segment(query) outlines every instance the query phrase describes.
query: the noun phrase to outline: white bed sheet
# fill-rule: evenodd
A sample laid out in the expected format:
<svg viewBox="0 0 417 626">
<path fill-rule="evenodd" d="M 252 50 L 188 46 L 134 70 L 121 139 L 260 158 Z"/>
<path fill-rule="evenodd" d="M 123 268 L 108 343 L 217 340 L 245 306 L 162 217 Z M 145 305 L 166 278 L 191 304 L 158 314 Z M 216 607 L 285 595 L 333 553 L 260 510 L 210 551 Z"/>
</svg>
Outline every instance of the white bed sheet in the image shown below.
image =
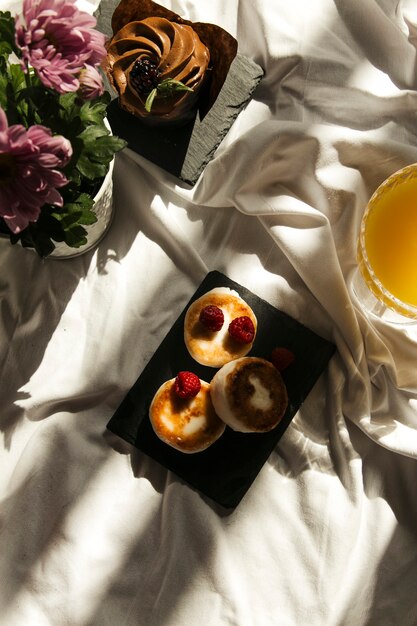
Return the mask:
<svg viewBox="0 0 417 626">
<path fill-rule="evenodd" d="M 160 3 L 191 20 L 218 23 L 238 38 L 240 52 L 256 60 L 267 72 L 253 99 L 238 118 L 195 187 L 191 189 L 128 149 L 117 156 L 115 172 L 115 218 L 110 231 L 95 251 L 69 261 L 41 261 L 32 253 L 0 241 L 0 429 L 3 435 L 0 456 L 0 623 L 6 626 L 194 626 L 202 621 L 211 626 L 414 626 L 417 622 L 416 574 L 417 570 L 417 327 L 396 328 L 369 322 L 354 305 L 350 295 L 358 227 L 367 199 L 388 174 L 417 159 L 417 6 L 415 0 L 210 0 L 166 0 Z M 172 473 L 127 446 L 116 452 L 105 432 L 107 422 L 206 273 L 217 268 L 336 344 L 337 352 L 237 509 L 227 512 L 185 484 Z M 1 8 L 19 4 L 1 1 Z M 96 4 L 83 2 L 91 12 Z"/>
</svg>

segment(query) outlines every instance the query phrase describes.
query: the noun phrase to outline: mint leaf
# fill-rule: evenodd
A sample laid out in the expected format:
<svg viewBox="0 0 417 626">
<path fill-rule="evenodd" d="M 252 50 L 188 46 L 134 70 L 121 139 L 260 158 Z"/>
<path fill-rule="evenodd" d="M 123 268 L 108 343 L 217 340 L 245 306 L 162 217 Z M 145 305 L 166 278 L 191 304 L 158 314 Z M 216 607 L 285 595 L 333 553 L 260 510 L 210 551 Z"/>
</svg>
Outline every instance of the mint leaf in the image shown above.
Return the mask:
<svg viewBox="0 0 417 626">
<path fill-rule="evenodd" d="M 189 87 L 185 85 L 180 81 L 168 78 L 159 83 L 157 87 L 158 95 L 165 97 L 170 97 L 173 93 L 183 91 L 188 91 L 192 92 L 193 90 Z"/>
<path fill-rule="evenodd" d="M 168 78 L 160 82 L 149 94 L 146 101 L 145 106 L 146 111 L 151 112 L 152 107 L 154 100 L 156 96 L 165 97 L 170 97 L 173 93 L 177 92 L 186 91 L 192 92 L 194 90 L 189 87 L 185 85 L 180 81 L 174 79 Z"/>
<path fill-rule="evenodd" d="M 157 90 L 155 87 L 149 94 L 146 101 L 145 106 L 145 110 L 149 112 L 151 112 L 151 107 L 152 109 L 153 102 L 157 94 Z"/>
</svg>

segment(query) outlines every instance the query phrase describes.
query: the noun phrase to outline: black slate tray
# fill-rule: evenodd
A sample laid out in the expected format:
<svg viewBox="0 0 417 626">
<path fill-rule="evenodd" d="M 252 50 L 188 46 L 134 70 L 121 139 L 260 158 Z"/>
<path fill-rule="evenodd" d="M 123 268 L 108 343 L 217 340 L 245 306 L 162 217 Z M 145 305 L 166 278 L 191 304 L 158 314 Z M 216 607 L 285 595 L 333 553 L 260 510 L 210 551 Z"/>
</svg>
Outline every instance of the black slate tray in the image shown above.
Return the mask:
<svg viewBox="0 0 417 626">
<path fill-rule="evenodd" d="M 213 106 L 202 121 L 197 114 L 191 121 L 179 126 L 166 126 L 156 127 L 148 126 L 131 114 L 121 109 L 117 98 L 110 103 L 107 112 L 107 117 L 113 133 L 126 140 L 129 148 L 167 171 L 192 187 L 214 156 L 217 149 L 239 114 L 246 106 L 263 75 L 263 70 L 252 60 L 238 53 L 232 63 L 227 78 Z"/>
<path fill-rule="evenodd" d="M 264 74 L 264 70 L 252 59 L 238 53 L 231 65 L 226 79 L 214 104 L 202 121 L 198 116 L 182 126 L 149 127 L 137 118 L 120 108 L 118 98 L 106 79 L 104 80 L 107 89 L 114 97 L 108 108 L 107 115 L 113 134 L 125 139 L 130 149 L 139 154 L 189 185 L 194 185 L 205 168 L 214 156 L 217 149 L 239 114 L 247 105 Z M 97 28 L 108 37 L 112 36 L 111 18 L 119 0 L 102 0 L 94 15 L 97 19 Z"/>
<path fill-rule="evenodd" d="M 273 450 L 335 351 L 335 346 L 286 314 L 219 272 L 213 271 L 207 275 L 186 306 L 108 423 L 108 429 L 128 442 L 173 472 L 192 486 L 226 508 L 235 508 L 247 491 L 270 454 Z M 220 439 L 205 451 L 194 454 L 184 454 L 163 443 L 154 433 L 148 417 L 149 406 L 155 392 L 163 382 L 175 376 L 181 370 L 191 370 L 204 380 L 210 381 L 217 369 L 199 365 L 189 354 L 183 341 L 183 325 L 185 313 L 190 303 L 211 289 L 220 286 L 233 288 L 252 307 L 258 319 L 258 330 L 250 356 L 257 356 L 269 359 L 272 349 L 276 346 L 288 347 L 295 355 L 295 361 L 283 373 L 289 397 L 288 408 L 280 424 L 271 432 L 259 434 L 236 433 L 227 427 Z"/>
</svg>

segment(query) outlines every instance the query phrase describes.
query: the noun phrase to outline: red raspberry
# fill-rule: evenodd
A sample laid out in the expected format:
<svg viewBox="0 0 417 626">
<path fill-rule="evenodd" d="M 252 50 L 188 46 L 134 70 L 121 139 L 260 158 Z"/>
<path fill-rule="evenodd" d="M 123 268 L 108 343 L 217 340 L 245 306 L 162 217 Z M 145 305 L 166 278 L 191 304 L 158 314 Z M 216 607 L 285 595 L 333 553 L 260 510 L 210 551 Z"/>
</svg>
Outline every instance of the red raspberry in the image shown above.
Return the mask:
<svg viewBox="0 0 417 626">
<path fill-rule="evenodd" d="M 228 331 L 232 338 L 241 343 L 250 343 L 253 341 L 255 334 L 255 328 L 253 323 L 251 319 L 247 316 L 243 316 L 235 318 L 229 325 Z"/>
<path fill-rule="evenodd" d="M 284 347 L 275 347 L 272 351 L 270 360 L 275 367 L 281 372 L 285 369 L 292 363 L 295 361 L 295 356 L 293 352 L 288 349 Z"/>
<path fill-rule="evenodd" d="M 187 371 L 180 371 L 177 376 L 174 382 L 174 391 L 180 398 L 184 399 L 188 399 L 193 397 L 197 395 L 201 388 L 201 383 L 199 377 L 195 374 L 191 372 Z"/>
<path fill-rule="evenodd" d="M 216 331 L 220 330 L 223 325 L 224 321 L 224 315 L 221 309 L 214 305 L 208 305 L 201 310 L 199 317 L 200 322 L 207 328 L 212 331 Z"/>
</svg>

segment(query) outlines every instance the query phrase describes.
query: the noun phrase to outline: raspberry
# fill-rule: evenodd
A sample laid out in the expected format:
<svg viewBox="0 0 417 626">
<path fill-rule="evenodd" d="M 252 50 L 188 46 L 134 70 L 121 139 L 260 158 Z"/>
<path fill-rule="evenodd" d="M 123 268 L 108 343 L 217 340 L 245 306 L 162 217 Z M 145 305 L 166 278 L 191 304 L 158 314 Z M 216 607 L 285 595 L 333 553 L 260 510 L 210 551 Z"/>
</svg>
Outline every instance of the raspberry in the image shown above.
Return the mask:
<svg viewBox="0 0 417 626">
<path fill-rule="evenodd" d="M 149 94 L 152 90 L 158 86 L 160 72 L 155 61 L 146 58 L 136 60 L 134 65 L 130 73 L 130 82 L 138 94 Z"/>
<path fill-rule="evenodd" d="M 295 356 L 293 352 L 288 349 L 284 347 L 275 347 L 272 351 L 270 360 L 275 367 L 281 372 L 286 369 L 289 365 L 295 361 Z"/>
<path fill-rule="evenodd" d="M 236 318 L 229 324 L 228 331 L 232 338 L 241 343 L 250 343 L 253 341 L 255 334 L 255 328 L 253 323 L 251 319 L 247 316 L 242 316 L 237 318 Z"/>
<path fill-rule="evenodd" d="M 220 330 L 223 325 L 224 321 L 224 315 L 221 309 L 214 305 L 208 305 L 201 310 L 199 317 L 200 322 L 207 328 L 212 331 L 216 331 Z"/>
<path fill-rule="evenodd" d="M 193 397 L 197 395 L 201 388 L 201 384 L 200 380 L 198 376 L 192 372 L 186 371 L 180 371 L 177 376 L 174 382 L 174 391 L 180 398 L 184 399 L 188 399 Z"/>
</svg>

